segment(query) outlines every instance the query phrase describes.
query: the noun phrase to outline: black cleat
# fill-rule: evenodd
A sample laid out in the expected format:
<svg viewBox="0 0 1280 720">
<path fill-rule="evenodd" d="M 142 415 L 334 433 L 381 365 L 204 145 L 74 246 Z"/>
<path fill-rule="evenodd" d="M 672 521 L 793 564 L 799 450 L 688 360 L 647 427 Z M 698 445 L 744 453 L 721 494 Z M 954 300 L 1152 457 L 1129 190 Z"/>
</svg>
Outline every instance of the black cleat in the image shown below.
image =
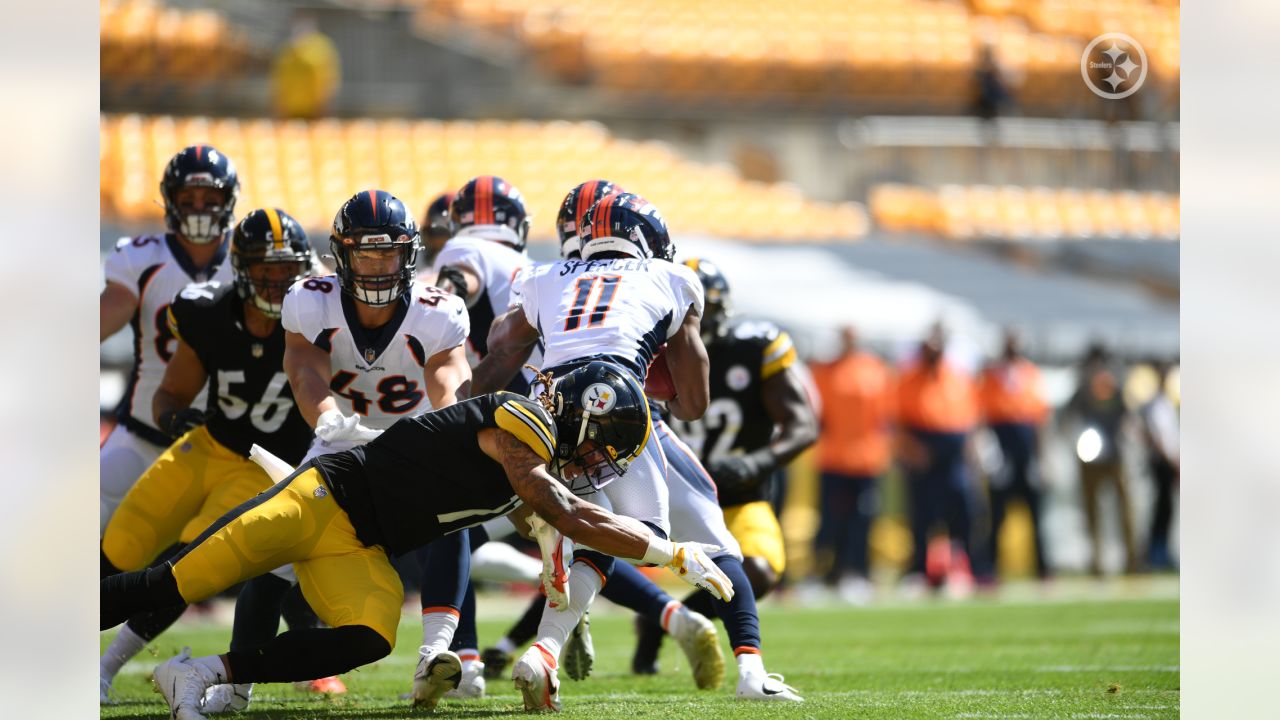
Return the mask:
<svg viewBox="0 0 1280 720">
<path fill-rule="evenodd" d="M 637 614 L 635 618 L 635 627 L 637 635 L 637 643 L 632 660 L 632 673 L 640 675 L 654 675 L 659 673 L 658 657 L 665 633 L 659 625 Z"/>
</svg>

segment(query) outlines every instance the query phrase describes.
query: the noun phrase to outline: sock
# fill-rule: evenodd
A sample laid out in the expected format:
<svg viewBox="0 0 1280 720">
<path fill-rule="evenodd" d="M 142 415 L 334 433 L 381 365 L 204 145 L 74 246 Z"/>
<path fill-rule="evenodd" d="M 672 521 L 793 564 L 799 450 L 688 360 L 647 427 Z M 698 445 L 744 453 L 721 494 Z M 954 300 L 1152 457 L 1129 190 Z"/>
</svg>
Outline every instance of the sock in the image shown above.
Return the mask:
<svg viewBox="0 0 1280 720">
<path fill-rule="evenodd" d="M 462 604 L 459 610 L 458 625 L 450 645 L 450 649 L 461 656 L 464 651 L 475 649 L 479 643 L 476 622 L 476 603 L 474 587 L 468 582 Z"/>
<path fill-rule="evenodd" d="M 179 591 L 170 565 L 166 564 L 146 570 L 112 575 L 100 581 L 100 630 L 106 630 L 125 622 L 129 617 L 142 612 L 187 605 Z"/>
<path fill-rule="evenodd" d="M 758 614 L 754 594 L 741 561 L 732 556 L 722 555 L 714 558 L 714 562 L 722 570 L 732 583 L 736 591 L 732 600 L 727 602 L 712 599 L 716 615 L 723 621 L 731 646 L 737 652 L 744 647 L 759 649 L 761 642 Z"/>
<path fill-rule="evenodd" d="M 739 672 L 739 677 L 745 677 L 749 675 L 760 674 L 765 672 L 761 654 L 758 649 L 736 648 L 735 654 Z"/>
<path fill-rule="evenodd" d="M 513 654 L 517 647 L 517 645 L 508 637 L 504 636 L 495 644 L 495 648 L 507 654 Z"/>
<path fill-rule="evenodd" d="M 459 658 L 463 663 L 465 668 L 467 662 L 478 662 L 480 659 L 479 650 L 476 648 L 463 648 L 455 651 Z"/>
<path fill-rule="evenodd" d="M 550 608 L 545 608 L 538 630 L 538 645 L 553 658 L 558 660 L 562 648 L 603 584 L 603 577 L 577 561 L 569 577 L 569 607 L 562 611 Z"/>
<path fill-rule="evenodd" d="M 225 665 L 221 657 L 217 655 L 212 655 L 190 659 L 189 664 L 196 667 L 204 678 L 210 685 L 226 683 L 229 682 L 226 671 Z"/>
<path fill-rule="evenodd" d="M 448 650 L 458 626 L 459 614 L 456 609 L 444 607 L 436 607 L 432 608 L 424 608 L 422 617 L 423 627 L 423 645 L 436 651 L 444 651 Z"/>
<path fill-rule="evenodd" d="M 112 641 L 100 659 L 100 676 L 110 681 L 119 673 L 123 665 L 139 653 L 146 645 L 148 641 L 137 634 L 126 623 Z"/>
<path fill-rule="evenodd" d="M 672 635 L 676 634 L 679 621 L 683 620 L 687 611 L 681 603 L 673 599 L 666 604 L 658 616 L 658 621 L 663 630 Z"/>
</svg>

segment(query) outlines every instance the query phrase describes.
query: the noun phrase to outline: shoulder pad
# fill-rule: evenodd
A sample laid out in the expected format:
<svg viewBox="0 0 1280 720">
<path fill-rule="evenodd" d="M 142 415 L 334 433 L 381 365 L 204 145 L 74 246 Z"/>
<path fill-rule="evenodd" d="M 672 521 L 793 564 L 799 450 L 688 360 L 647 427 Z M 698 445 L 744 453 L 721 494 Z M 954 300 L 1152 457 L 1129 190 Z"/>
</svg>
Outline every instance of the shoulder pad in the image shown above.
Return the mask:
<svg viewBox="0 0 1280 720">
<path fill-rule="evenodd" d="M 556 446 L 556 426 L 549 412 L 538 402 L 517 394 L 505 392 L 498 392 L 496 397 L 500 404 L 495 411 L 495 422 L 500 428 L 509 432 L 528 445 L 545 461 L 550 462 L 554 454 Z"/>
</svg>

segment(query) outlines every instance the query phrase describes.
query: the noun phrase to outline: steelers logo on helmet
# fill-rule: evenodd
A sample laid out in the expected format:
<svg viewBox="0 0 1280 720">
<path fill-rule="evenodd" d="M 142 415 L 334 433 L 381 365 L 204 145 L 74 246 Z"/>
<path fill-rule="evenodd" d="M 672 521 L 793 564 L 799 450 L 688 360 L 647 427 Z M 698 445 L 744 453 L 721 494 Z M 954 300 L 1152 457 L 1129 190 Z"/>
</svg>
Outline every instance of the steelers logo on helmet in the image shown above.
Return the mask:
<svg viewBox="0 0 1280 720">
<path fill-rule="evenodd" d="M 582 396 L 583 409 L 589 414 L 600 415 L 606 414 L 612 410 L 616 403 L 617 397 L 613 389 L 609 385 L 602 383 L 596 383 L 587 387 Z"/>
</svg>

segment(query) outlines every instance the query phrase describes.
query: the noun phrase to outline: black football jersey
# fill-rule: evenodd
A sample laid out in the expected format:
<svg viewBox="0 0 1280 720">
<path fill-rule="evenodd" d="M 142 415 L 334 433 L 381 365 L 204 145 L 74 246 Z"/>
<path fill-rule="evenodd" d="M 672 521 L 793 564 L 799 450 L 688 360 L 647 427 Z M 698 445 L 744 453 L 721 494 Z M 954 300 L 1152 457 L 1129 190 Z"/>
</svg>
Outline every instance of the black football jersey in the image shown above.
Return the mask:
<svg viewBox="0 0 1280 720">
<path fill-rule="evenodd" d="M 737 324 L 707 344 L 709 359 L 710 403 L 702 418 L 691 423 L 672 419 L 673 425 L 705 465 L 724 455 L 749 453 L 766 446 L 772 439 L 775 428 L 763 401 L 763 382 L 796 362 L 796 353 L 789 335 L 770 322 L 751 321 Z M 770 477 L 765 473 L 755 485 L 735 490 L 720 487 L 719 501 L 725 507 L 769 498 Z"/>
<path fill-rule="evenodd" d="M 444 535 L 506 514 L 521 504 L 502 466 L 482 451 L 478 439 L 480 430 L 499 427 L 513 434 L 549 462 L 556 444 L 554 420 L 539 403 L 516 394 L 501 392 L 472 398 L 420 416 L 399 420 L 373 441 L 349 451 L 317 457 L 314 462 L 357 530 L 358 537 L 366 546 L 380 545 L 391 555 L 400 555 Z"/>
<path fill-rule="evenodd" d="M 169 307 L 168 321 L 171 332 L 192 348 L 201 361 L 210 379 L 210 408 L 213 412 L 205 427 L 217 442 L 247 458 L 251 446 L 256 443 L 292 465 L 300 462 L 307 450 L 313 433 L 297 408 L 283 367 L 284 331 L 278 322 L 270 337 L 259 338 L 249 333 L 244 324 L 244 305 L 231 283 L 214 281 L 186 286 Z"/>
</svg>

